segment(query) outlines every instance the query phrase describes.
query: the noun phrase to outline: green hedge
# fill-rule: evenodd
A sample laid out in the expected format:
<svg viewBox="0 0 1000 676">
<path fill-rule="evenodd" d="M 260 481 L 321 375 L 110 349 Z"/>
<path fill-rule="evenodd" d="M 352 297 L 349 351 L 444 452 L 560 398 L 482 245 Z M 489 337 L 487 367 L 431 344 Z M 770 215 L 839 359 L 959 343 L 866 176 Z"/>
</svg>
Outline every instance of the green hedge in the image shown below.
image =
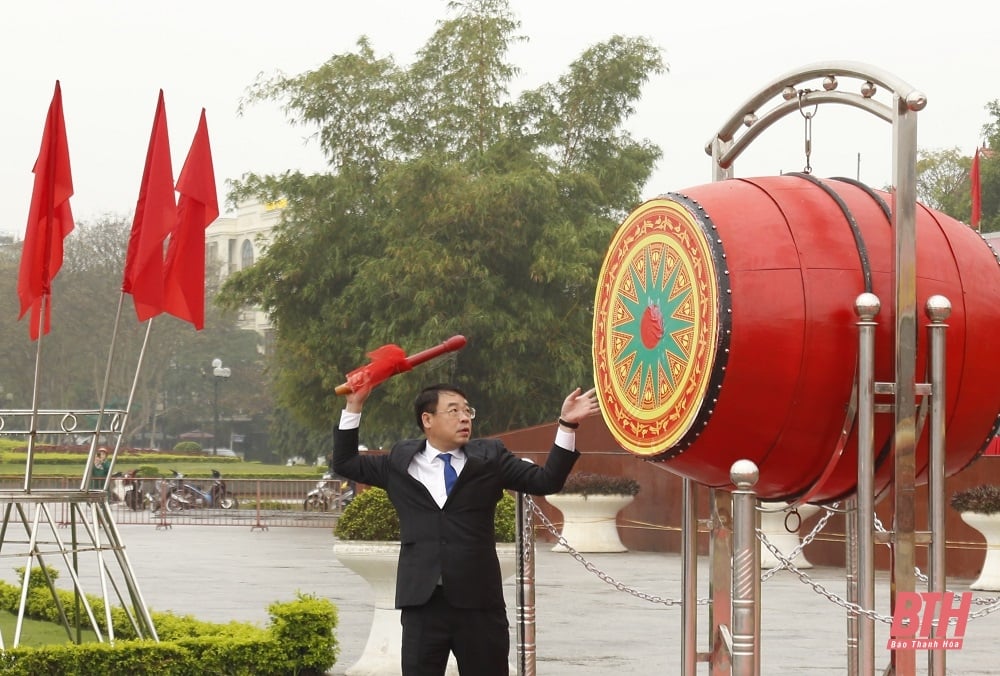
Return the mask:
<svg viewBox="0 0 1000 676">
<path fill-rule="evenodd" d="M 196 676 L 215 674 L 230 676 L 303 676 L 323 674 L 333 666 L 340 651 L 334 633 L 338 620 L 336 607 L 328 600 L 300 593 L 294 601 L 273 603 L 269 608 L 270 619 L 266 630 L 242 621 L 222 624 L 199 621 L 193 617 L 151 612 L 160 642 L 138 639 L 122 607 L 112 608 L 116 644 L 96 643 L 10 648 L 0 653 L 0 674 L 22 676 L 89 676 L 93 674 L 126 673 L 131 675 Z M 58 621 L 58 611 L 40 569 L 32 570 L 25 615 L 34 619 Z M 0 609 L 17 613 L 20 595 L 20 586 L 0 581 Z M 88 594 L 88 599 L 102 633 L 106 634 L 103 600 Z M 56 590 L 73 626 L 74 594 L 65 590 Z M 49 575 L 55 580 L 59 571 L 48 568 Z M 87 615 L 81 612 L 81 622 L 88 623 Z M 17 570 L 22 579 L 24 568 Z"/>
<path fill-rule="evenodd" d="M 172 463 L 214 463 L 223 464 L 241 462 L 241 458 L 228 456 L 194 455 L 181 455 L 166 453 L 152 454 L 148 453 L 138 454 L 129 454 L 124 452 L 119 454 L 116 460 L 116 467 L 152 461 L 160 465 Z M 88 455 L 81 453 L 48 452 L 34 454 L 32 462 L 36 465 L 66 465 L 80 463 L 81 471 Z M 24 464 L 27 459 L 27 453 L 22 451 L 0 452 L 0 463 L 11 464 Z"/>
<path fill-rule="evenodd" d="M 382 541 L 394 541 L 400 538 L 400 527 L 398 514 L 386 491 L 380 488 L 372 487 L 361 492 L 345 507 L 334 528 L 334 533 L 337 538 L 343 540 Z M 514 542 L 516 537 L 516 500 L 510 492 L 504 491 L 497 503 L 494 521 L 496 542 Z"/>
</svg>

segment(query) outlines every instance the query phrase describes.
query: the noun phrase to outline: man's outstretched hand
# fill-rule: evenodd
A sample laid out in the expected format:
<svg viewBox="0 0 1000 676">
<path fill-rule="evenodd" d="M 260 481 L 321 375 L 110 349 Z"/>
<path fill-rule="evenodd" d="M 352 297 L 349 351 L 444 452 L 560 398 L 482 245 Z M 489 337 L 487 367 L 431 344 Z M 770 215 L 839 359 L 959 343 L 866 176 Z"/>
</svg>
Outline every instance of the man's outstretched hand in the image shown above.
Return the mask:
<svg viewBox="0 0 1000 676">
<path fill-rule="evenodd" d="M 562 406 L 560 414 L 560 419 L 569 423 L 578 423 L 585 418 L 596 413 L 600 410 L 595 388 L 582 393 L 582 389 L 578 387 L 567 396 Z"/>
</svg>

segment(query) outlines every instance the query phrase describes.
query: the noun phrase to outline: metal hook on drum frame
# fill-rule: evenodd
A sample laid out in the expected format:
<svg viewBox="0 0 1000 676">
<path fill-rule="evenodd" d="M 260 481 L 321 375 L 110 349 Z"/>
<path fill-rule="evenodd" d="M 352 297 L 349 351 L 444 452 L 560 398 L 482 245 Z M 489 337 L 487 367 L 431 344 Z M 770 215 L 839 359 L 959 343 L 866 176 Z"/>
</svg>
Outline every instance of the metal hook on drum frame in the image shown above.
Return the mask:
<svg viewBox="0 0 1000 676">
<path fill-rule="evenodd" d="M 812 91 L 808 89 L 803 89 L 798 91 L 798 99 L 799 111 L 804 119 L 804 140 L 805 166 L 802 173 L 811 174 L 812 170 L 810 159 L 811 158 L 812 138 L 812 121 L 818 109 L 818 104 L 813 104 L 811 110 L 806 110 L 803 104 L 803 99 Z"/>
</svg>

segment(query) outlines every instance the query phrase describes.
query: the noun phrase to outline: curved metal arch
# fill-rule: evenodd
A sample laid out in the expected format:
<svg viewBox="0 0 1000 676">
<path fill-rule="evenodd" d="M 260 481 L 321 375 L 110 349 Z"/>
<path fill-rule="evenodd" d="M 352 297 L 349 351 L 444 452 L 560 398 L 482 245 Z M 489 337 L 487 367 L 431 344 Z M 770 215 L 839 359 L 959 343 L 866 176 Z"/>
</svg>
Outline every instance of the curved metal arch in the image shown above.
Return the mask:
<svg viewBox="0 0 1000 676">
<path fill-rule="evenodd" d="M 891 124 L 893 120 L 893 112 L 889 105 L 851 93 L 831 91 L 809 91 L 803 93 L 801 97 L 786 101 L 771 109 L 758 119 L 737 139 L 732 139 L 725 149 L 720 152 L 717 161 L 720 167 L 726 169 L 730 168 L 735 160 L 756 138 L 779 120 L 791 113 L 798 112 L 800 108 L 829 103 L 841 104 L 856 107 L 868 112 Z M 705 149 L 710 155 L 712 142 Z"/>
<path fill-rule="evenodd" d="M 907 109 L 915 112 L 924 109 L 927 100 L 924 94 L 899 78 L 879 68 L 864 63 L 849 61 L 831 61 L 815 63 L 787 73 L 770 82 L 740 106 L 705 146 L 706 153 L 711 155 L 713 146 L 718 142 L 727 143 L 731 142 L 749 114 L 756 114 L 760 107 L 789 87 L 793 87 L 821 77 L 838 76 L 857 78 L 881 87 L 903 102 Z M 848 103 L 842 98 L 853 97 L 861 100 L 850 105 L 868 109 L 861 101 L 871 100 L 859 94 L 841 93 L 837 100 L 825 101 L 814 100 L 813 103 L 827 102 Z M 753 135 L 757 135 L 790 110 L 774 118 Z M 829 95 L 833 92 L 812 92 L 816 94 Z M 793 101 L 793 109 L 797 109 L 799 102 Z M 879 116 L 891 122 L 891 110 L 890 117 Z"/>
</svg>

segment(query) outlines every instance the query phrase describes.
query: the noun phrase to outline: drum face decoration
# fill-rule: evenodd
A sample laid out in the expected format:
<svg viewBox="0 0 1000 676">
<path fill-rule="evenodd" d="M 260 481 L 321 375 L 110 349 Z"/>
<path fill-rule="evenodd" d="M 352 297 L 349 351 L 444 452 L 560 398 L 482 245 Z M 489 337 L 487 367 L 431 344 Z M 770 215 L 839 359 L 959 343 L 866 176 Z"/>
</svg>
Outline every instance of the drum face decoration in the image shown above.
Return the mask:
<svg viewBox="0 0 1000 676">
<path fill-rule="evenodd" d="M 854 303 L 860 292 L 871 291 L 883 301 L 876 323 L 875 380 L 895 381 L 894 239 L 889 212 L 889 196 L 853 182 L 789 175 L 713 183 L 664 196 L 641 205 L 622 224 L 609 246 L 597 286 L 594 319 L 595 379 L 605 422 L 622 447 L 640 457 L 663 462 L 673 471 L 708 486 L 730 488 L 729 469 L 734 460 L 749 458 L 760 467 L 759 496 L 769 500 L 827 502 L 850 496 L 856 489 L 857 455 L 854 402 L 858 333 Z M 994 252 L 975 231 L 946 215 L 917 207 L 917 381 L 926 381 L 927 335 L 923 304 L 934 293 L 948 297 L 953 307 L 946 334 L 946 475 L 957 472 L 978 456 L 996 430 L 1000 405 L 1000 363 L 991 346 L 1000 329 L 1000 265 Z M 876 491 L 884 491 L 891 484 L 893 413 L 875 414 Z M 925 417 L 918 412 L 917 473 L 925 481 L 929 454 Z"/>
</svg>

